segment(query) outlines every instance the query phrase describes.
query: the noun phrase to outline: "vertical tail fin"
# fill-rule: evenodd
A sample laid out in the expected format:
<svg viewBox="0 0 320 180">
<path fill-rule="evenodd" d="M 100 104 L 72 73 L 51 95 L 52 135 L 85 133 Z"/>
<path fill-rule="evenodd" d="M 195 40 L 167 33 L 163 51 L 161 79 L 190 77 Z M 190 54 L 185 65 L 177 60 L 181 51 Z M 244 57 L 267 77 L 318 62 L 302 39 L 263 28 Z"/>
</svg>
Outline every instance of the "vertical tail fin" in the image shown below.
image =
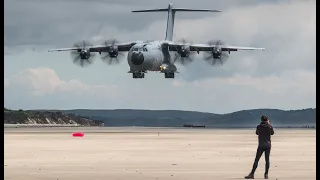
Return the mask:
<svg viewBox="0 0 320 180">
<path fill-rule="evenodd" d="M 172 4 L 170 3 L 168 6 L 168 8 L 155 9 L 143 10 L 136 10 L 131 12 L 163 12 L 167 11 L 168 12 L 167 23 L 166 31 L 165 40 L 170 41 L 172 41 L 174 25 L 175 16 L 175 12 L 179 11 L 192 12 L 222 12 L 217 10 L 201 9 L 195 9 L 177 8 L 173 8 Z"/>
</svg>

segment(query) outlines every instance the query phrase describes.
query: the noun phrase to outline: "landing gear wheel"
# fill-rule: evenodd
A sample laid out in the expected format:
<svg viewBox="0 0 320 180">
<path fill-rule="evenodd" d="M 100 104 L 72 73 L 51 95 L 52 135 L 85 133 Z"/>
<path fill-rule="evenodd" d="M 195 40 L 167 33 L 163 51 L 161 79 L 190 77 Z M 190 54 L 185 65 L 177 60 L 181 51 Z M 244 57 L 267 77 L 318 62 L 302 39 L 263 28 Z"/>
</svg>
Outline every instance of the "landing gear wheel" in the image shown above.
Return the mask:
<svg viewBox="0 0 320 180">
<path fill-rule="evenodd" d="M 144 78 L 144 73 L 142 72 L 134 72 L 136 73 L 132 73 L 133 78 L 141 78 L 139 79 Z"/>
<path fill-rule="evenodd" d="M 165 78 L 169 78 L 174 79 L 175 75 L 174 73 L 165 73 Z"/>
</svg>

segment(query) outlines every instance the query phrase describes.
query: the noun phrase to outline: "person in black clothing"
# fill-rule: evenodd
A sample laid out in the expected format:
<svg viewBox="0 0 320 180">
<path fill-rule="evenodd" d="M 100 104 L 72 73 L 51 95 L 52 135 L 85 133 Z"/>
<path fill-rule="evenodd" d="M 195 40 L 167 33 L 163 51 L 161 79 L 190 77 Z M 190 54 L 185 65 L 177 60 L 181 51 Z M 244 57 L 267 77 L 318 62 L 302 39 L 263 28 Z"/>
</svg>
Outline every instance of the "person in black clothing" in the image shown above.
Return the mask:
<svg viewBox="0 0 320 180">
<path fill-rule="evenodd" d="M 251 171 L 249 175 L 244 178 L 247 179 L 254 179 L 254 174 L 256 169 L 258 165 L 259 160 L 263 153 L 264 151 L 265 155 L 265 160 L 266 164 L 265 165 L 265 169 L 264 178 L 267 179 L 268 179 L 268 173 L 270 164 L 269 159 L 271 148 L 271 135 L 275 134 L 274 133 L 273 127 L 271 125 L 269 120 L 267 116 L 263 115 L 262 117 L 261 115 L 261 123 L 257 126 L 256 130 L 256 134 L 258 135 L 259 144 L 257 150 L 255 159 L 252 170 Z"/>
</svg>

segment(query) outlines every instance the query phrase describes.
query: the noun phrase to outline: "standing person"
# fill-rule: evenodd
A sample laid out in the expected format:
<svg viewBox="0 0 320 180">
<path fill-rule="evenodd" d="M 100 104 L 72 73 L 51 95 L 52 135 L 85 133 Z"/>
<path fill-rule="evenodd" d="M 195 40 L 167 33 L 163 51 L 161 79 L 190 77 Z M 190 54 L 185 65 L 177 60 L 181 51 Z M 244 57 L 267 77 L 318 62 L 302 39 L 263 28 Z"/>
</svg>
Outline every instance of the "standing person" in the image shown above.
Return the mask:
<svg viewBox="0 0 320 180">
<path fill-rule="evenodd" d="M 271 148 L 271 135 L 275 134 L 274 133 L 273 127 L 272 127 L 268 118 L 266 115 L 262 115 L 264 116 L 261 116 L 261 123 L 257 126 L 256 131 L 256 135 L 258 135 L 259 144 L 257 150 L 255 160 L 251 171 L 249 175 L 244 177 L 246 178 L 244 179 L 254 179 L 254 174 L 256 169 L 258 165 L 259 160 L 263 153 L 264 151 L 265 155 L 265 160 L 266 164 L 265 165 L 265 169 L 264 178 L 267 179 L 268 179 L 268 173 L 270 164 L 269 159 Z"/>
</svg>

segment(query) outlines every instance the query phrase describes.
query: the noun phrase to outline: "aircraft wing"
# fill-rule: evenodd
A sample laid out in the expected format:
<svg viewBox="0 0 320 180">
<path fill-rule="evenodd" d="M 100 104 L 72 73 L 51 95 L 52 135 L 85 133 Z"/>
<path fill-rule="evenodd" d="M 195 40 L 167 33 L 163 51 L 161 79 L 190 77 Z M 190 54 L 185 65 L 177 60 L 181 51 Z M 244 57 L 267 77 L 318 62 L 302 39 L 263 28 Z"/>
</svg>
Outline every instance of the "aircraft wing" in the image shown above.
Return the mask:
<svg viewBox="0 0 320 180">
<path fill-rule="evenodd" d="M 112 45 L 98 45 L 94 46 L 87 46 L 85 47 L 91 51 L 89 52 L 108 52 L 111 46 Z M 124 51 L 129 51 L 131 47 L 135 44 L 137 43 L 135 42 L 126 42 L 124 43 L 116 43 L 112 46 L 117 46 L 119 52 Z M 48 52 L 61 51 L 75 51 L 75 50 L 79 51 L 83 48 L 81 46 L 79 47 L 66 48 L 52 49 L 48 50 Z"/>
<path fill-rule="evenodd" d="M 181 47 L 186 45 L 190 47 L 190 51 L 212 51 L 214 47 L 216 47 L 215 45 L 203 44 L 194 44 L 190 43 L 188 44 L 173 42 L 166 42 L 168 43 L 164 43 L 169 46 L 169 50 L 172 51 L 176 51 Z M 250 47 L 236 46 L 222 45 L 218 45 L 220 46 L 222 51 L 230 51 L 247 50 L 265 50 L 265 48 Z"/>
</svg>

